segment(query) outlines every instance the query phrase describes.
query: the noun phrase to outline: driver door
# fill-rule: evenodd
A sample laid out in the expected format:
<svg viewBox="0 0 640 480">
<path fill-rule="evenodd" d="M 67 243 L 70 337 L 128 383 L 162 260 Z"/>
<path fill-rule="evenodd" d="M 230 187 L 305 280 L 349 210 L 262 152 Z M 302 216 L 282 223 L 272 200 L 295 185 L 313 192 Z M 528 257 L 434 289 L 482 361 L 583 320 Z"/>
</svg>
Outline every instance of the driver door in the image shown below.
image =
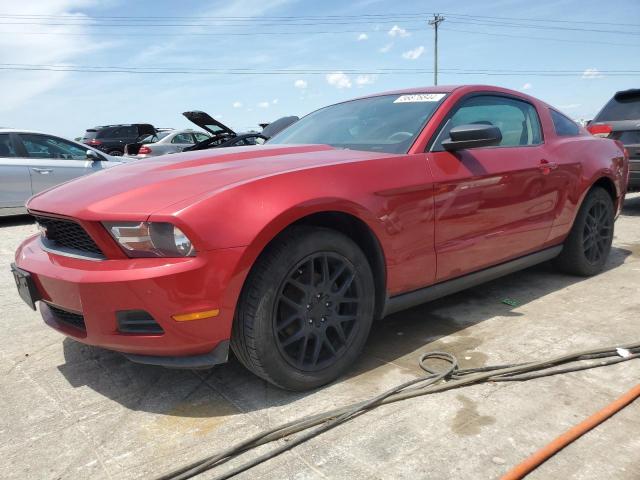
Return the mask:
<svg viewBox="0 0 640 480">
<path fill-rule="evenodd" d="M 435 245 L 437 260 L 437 280 L 441 281 L 492 266 L 542 249 L 551 227 L 560 195 L 560 184 L 554 181 L 545 162 L 546 151 L 542 136 L 542 128 L 536 108 L 528 102 L 512 97 L 484 94 L 465 98 L 452 110 L 452 114 L 444 121 L 428 156 L 430 168 L 434 178 L 436 197 Z M 503 135 L 499 146 L 445 151 L 441 141 L 448 139 L 451 128 L 468 124 L 483 124 L 497 126 Z"/>
<path fill-rule="evenodd" d="M 86 149 L 81 146 L 60 138 L 47 135 L 27 133 L 20 133 L 18 137 L 26 154 L 25 159 L 29 169 L 33 194 L 80 176 L 104 169 L 104 162 L 87 159 L 86 154 Z"/>
</svg>

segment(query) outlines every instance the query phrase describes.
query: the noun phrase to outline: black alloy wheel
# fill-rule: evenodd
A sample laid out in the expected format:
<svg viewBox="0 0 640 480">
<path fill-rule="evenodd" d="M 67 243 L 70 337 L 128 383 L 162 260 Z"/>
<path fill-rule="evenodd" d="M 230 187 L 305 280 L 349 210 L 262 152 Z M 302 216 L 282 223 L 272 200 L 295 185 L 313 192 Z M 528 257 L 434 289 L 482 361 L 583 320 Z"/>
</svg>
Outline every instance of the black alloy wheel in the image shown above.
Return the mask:
<svg viewBox="0 0 640 480">
<path fill-rule="evenodd" d="M 595 264 L 599 263 L 604 255 L 608 254 L 613 234 L 613 219 L 610 214 L 610 208 L 605 202 L 599 200 L 590 206 L 585 219 L 583 234 L 583 242 L 584 254 L 586 258 L 590 263 Z"/>
<path fill-rule="evenodd" d="M 373 320 L 376 294 L 373 274 L 367 257 L 353 240 L 340 232 L 323 227 L 299 225 L 291 227 L 274 239 L 256 261 L 247 278 L 238 302 L 231 338 L 231 346 L 237 358 L 253 373 L 281 388 L 299 391 L 312 389 L 333 381 L 353 365 L 365 344 Z"/>
<path fill-rule="evenodd" d="M 310 255 L 289 271 L 279 290 L 274 313 L 274 333 L 280 351 L 289 364 L 300 370 L 307 371 L 315 371 L 320 370 L 333 363 L 344 354 L 353 341 L 358 327 L 359 309 L 362 293 L 362 283 L 356 274 L 353 264 L 342 255 L 332 252 L 321 252 Z"/>
<path fill-rule="evenodd" d="M 566 273 L 583 276 L 595 275 L 603 270 L 607 261 L 613 240 L 615 213 L 614 202 L 609 192 L 601 187 L 595 186 L 587 193 L 577 214 L 569 234 L 563 244 L 563 250 L 554 262 L 558 268 Z"/>
</svg>

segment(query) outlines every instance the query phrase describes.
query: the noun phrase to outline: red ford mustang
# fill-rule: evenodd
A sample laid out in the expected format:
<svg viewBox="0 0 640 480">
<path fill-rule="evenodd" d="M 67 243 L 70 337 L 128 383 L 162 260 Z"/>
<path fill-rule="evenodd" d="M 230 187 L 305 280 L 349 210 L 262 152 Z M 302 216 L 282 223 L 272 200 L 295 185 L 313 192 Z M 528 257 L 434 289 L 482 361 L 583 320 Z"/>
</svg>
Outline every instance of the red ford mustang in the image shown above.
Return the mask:
<svg viewBox="0 0 640 480">
<path fill-rule="evenodd" d="M 437 87 L 373 95 L 323 108 L 298 121 L 263 146 L 189 152 L 132 163 L 75 180 L 31 198 L 27 205 L 42 233 L 26 240 L 17 251 L 13 270 L 21 297 L 34 308 L 38 301 L 45 323 L 78 341 L 122 352 L 134 362 L 199 369 L 227 361 L 229 347 L 252 372 L 283 388 L 299 390 L 316 387 L 335 379 L 356 360 L 374 319 L 552 258 L 563 271 L 581 275 L 596 275 L 605 264 L 628 179 L 628 158 L 620 143 L 593 136 L 547 104 L 518 92 L 487 86 Z"/>
</svg>

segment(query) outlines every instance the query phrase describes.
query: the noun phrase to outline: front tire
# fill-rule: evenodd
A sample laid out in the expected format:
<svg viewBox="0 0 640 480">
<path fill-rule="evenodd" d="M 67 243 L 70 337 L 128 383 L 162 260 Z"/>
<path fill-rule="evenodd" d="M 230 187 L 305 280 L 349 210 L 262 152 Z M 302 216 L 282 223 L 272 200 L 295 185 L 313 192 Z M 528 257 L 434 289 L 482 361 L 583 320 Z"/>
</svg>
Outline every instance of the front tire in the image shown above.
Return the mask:
<svg viewBox="0 0 640 480">
<path fill-rule="evenodd" d="M 582 276 L 591 276 L 601 272 L 604 268 L 612 245 L 615 215 L 613 202 L 608 192 L 600 187 L 594 187 L 588 193 L 577 215 L 569 235 L 565 241 L 562 253 L 557 258 L 555 262 L 559 269 L 567 273 Z"/>
<path fill-rule="evenodd" d="M 375 294 L 373 276 L 368 261 L 357 245 L 345 235 L 329 229 L 301 226 L 291 228 L 272 243 L 258 259 L 248 277 L 240 297 L 231 340 L 231 347 L 240 361 L 255 374 L 281 388 L 299 391 L 315 388 L 333 381 L 355 362 L 366 342 L 373 318 Z"/>
</svg>

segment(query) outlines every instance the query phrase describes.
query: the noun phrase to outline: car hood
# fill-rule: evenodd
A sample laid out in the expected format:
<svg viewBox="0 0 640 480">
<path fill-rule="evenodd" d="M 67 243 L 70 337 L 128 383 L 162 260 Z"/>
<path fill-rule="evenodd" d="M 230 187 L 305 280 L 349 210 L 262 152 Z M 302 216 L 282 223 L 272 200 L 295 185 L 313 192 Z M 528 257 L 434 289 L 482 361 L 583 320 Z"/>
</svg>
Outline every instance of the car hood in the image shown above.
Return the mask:
<svg viewBox="0 0 640 480">
<path fill-rule="evenodd" d="M 225 134 L 233 136 L 237 135 L 233 130 L 215 119 L 205 112 L 201 111 L 187 111 L 182 114 L 190 121 L 215 136 Z"/>
<path fill-rule="evenodd" d="M 325 145 L 264 145 L 189 152 L 136 161 L 73 180 L 31 198 L 26 206 L 32 211 L 47 212 L 87 220 L 143 220 L 156 211 L 178 202 L 245 183 L 257 179 L 288 172 L 313 168 L 325 165 L 390 157 L 391 154 L 338 149 Z"/>
</svg>

